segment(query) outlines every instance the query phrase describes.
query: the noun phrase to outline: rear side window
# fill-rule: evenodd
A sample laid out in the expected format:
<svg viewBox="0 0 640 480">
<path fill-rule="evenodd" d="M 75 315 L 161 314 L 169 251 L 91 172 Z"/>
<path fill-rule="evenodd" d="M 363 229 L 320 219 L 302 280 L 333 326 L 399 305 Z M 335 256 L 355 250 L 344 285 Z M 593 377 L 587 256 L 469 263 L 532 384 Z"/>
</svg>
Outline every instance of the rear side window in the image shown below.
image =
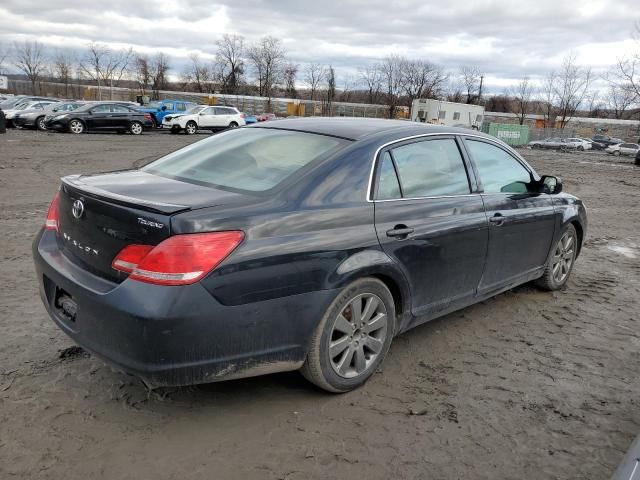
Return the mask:
<svg viewBox="0 0 640 480">
<path fill-rule="evenodd" d="M 132 111 L 128 108 L 124 106 L 120 105 L 113 105 L 112 108 L 112 112 L 121 113 L 128 113 Z"/>
<path fill-rule="evenodd" d="M 488 143 L 467 139 L 465 142 L 476 165 L 485 193 L 526 193 L 532 180 L 530 173 L 518 160 L 502 149 Z"/>
<path fill-rule="evenodd" d="M 92 108 L 91 111 L 93 113 L 103 113 L 110 112 L 110 105 L 106 104 L 102 104 L 104 105 L 98 105 Z"/>
<path fill-rule="evenodd" d="M 418 197 L 469 194 L 470 190 L 468 178 L 461 154 L 454 139 L 434 139 L 404 145 L 391 150 L 391 154 L 395 163 L 403 196 L 407 198 Z"/>
<path fill-rule="evenodd" d="M 255 192 L 259 192 L 271 189 L 302 168 L 316 160 L 327 157 L 350 142 L 346 140 L 328 136 L 284 130 L 252 128 L 231 130 L 198 142 L 170 154 L 150 164 L 142 169 L 151 173 L 203 185 Z"/>
<path fill-rule="evenodd" d="M 384 200 L 400 198 L 402 197 L 394 165 L 390 154 L 388 151 L 383 154 L 380 166 L 380 172 L 376 197 L 379 200 Z"/>
</svg>

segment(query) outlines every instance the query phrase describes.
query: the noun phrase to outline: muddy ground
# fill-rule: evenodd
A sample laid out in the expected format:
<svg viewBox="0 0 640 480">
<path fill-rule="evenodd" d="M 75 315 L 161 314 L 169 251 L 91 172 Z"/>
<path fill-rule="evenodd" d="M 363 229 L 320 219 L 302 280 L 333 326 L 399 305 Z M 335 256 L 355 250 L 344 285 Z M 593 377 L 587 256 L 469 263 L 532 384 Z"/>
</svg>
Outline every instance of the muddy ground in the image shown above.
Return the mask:
<svg viewBox="0 0 640 480">
<path fill-rule="evenodd" d="M 522 151 L 539 172 L 563 176 L 566 190 L 580 195 L 588 207 L 590 222 L 587 244 L 565 291 L 548 294 L 526 285 L 397 337 L 381 370 L 360 390 L 340 396 L 325 394 L 310 386 L 296 372 L 202 386 L 149 392 L 138 380 L 116 372 L 78 349 L 48 318 L 39 300 L 29 247 L 62 175 L 128 168 L 205 136 L 147 134 L 140 138 L 114 135 L 70 135 L 14 131 L 0 137 L 0 384 L 0 479 L 224 479 L 391 478 L 430 479 L 607 479 L 640 429 L 640 167 L 601 154 Z"/>
</svg>

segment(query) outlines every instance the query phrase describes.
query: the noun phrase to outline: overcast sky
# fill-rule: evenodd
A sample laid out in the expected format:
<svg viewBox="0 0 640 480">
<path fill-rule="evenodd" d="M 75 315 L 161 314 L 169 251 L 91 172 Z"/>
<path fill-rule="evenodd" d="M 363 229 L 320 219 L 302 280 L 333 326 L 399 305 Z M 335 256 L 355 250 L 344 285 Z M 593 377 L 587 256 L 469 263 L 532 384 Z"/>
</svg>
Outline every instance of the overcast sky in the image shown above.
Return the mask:
<svg viewBox="0 0 640 480">
<path fill-rule="evenodd" d="M 496 92 L 526 74 L 534 78 L 557 66 L 567 53 L 575 52 L 581 62 L 603 71 L 618 58 L 640 49 L 640 44 L 630 39 L 635 23 L 640 21 L 640 0 L 438 0 L 233 0 L 136 0 L 89 1 L 85 0 L 0 0 L 0 42 L 6 46 L 17 40 L 36 40 L 53 47 L 82 47 L 92 40 L 118 48 L 130 46 L 141 52 L 163 51 L 171 56 L 175 74 L 179 73 L 190 53 L 198 52 L 204 56 L 214 51 L 214 43 L 224 32 L 244 35 L 250 41 L 268 34 L 281 38 L 291 60 L 302 65 L 310 61 L 334 64 L 340 77 L 355 72 L 357 67 L 390 53 L 399 53 L 411 57 L 427 59 L 455 72 L 461 64 L 476 65 L 485 73 L 487 86 Z"/>
</svg>

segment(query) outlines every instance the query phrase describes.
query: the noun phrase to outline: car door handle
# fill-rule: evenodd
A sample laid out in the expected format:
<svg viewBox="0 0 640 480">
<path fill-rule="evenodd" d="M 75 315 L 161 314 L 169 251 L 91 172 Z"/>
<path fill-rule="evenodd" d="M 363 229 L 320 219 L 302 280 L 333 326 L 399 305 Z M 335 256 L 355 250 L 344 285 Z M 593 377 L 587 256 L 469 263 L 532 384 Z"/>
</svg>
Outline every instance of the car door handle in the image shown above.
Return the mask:
<svg viewBox="0 0 640 480">
<path fill-rule="evenodd" d="M 387 237 L 396 237 L 400 239 L 406 238 L 408 235 L 414 232 L 414 230 L 415 229 L 404 226 L 397 226 L 393 229 L 391 229 L 386 232 Z"/>
<path fill-rule="evenodd" d="M 495 214 L 495 215 L 489 218 L 489 221 L 497 226 L 502 226 L 504 223 L 506 219 L 502 214 L 498 213 Z"/>
</svg>

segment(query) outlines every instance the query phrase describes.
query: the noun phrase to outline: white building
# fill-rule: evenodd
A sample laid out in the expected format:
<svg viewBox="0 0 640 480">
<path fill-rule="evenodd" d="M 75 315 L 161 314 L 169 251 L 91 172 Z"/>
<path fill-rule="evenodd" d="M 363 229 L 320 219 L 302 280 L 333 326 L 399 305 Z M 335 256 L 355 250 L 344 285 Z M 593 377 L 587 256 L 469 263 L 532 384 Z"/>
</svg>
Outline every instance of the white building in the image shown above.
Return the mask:
<svg viewBox="0 0 640 480">
<path fill-rule="evenodd" d="M 412 121 L 451 126 L 455 126 L 480 129 L 484 118 L 484 107 L 479 105 L 466 104 L 429 99 L 417 99 L 412 102 L 411 113 L 411 119 Z"/>
</svg>

